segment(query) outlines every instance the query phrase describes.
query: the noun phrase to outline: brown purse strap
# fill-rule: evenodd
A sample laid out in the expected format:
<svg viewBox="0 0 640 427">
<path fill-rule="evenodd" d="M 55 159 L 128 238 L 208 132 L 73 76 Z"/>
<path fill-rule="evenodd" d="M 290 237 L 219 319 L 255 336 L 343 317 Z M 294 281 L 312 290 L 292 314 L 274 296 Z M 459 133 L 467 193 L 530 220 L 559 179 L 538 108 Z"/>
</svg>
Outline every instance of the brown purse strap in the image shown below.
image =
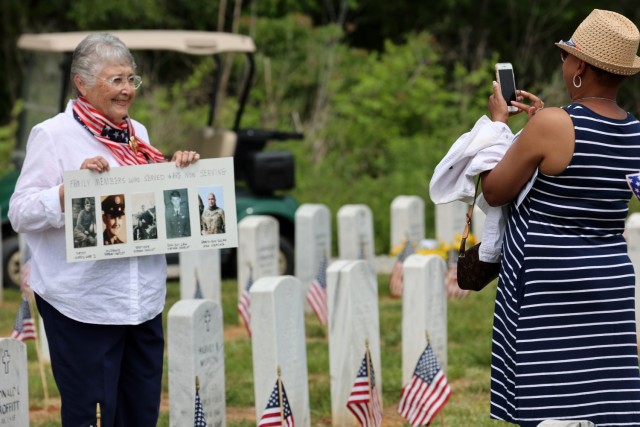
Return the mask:
<svg viewBox="0 0 640 427">
<path fill-rule="evenodd" d="M 473 201 L 469 208 L 469 209 L 466 215 L 466 222 L 464 230 L 461 239 L 459 250 L 459 256 L 464 256 L 466 247 L 466 241 L 468 237 L 470 231 L 472 220 L 472 216 L 478 192 L 480 181 L 480 176 L 478 176 L 475 188 L 475 192 Z"/>
</svg>

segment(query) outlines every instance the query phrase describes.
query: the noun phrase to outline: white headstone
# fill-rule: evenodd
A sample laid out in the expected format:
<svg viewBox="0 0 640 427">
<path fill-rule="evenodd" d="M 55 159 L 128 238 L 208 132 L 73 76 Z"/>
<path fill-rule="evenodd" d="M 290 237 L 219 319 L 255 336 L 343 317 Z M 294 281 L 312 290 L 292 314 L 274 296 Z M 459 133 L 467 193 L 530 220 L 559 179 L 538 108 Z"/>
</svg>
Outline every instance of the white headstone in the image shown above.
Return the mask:
<svg viewBox="0 0 640 427">
<path fill-rule="evenodd" d="M 10 338 L 0 338 L 0 426 L 23 427 L 29 427 L 29 406 L 28 373 L 27 348 L 25 344 L 18 340 Z"/>
<path fill-rule="evenodd" d="M 351 260 L 364 259 L 368 261 L 373 269 L 375 254 L 375 246 L 373 228 L 373 218 L 371 209 L 367 205 L 361 204 L 343 205 L 337 212 L 339 257 L 344 260 Z"/>
<path fill-rule="evenodd" d="M 306 296 L 312 280 L 317 277 L 323 257 L 327 257 L 327 263 L 331 258 L 331 214 L 329 209 L 326 205 L 320 204 L 303 204 L 296 210 L 295 219 L 295 275 L 300 280 L 302 288 L 302 299 L 307 312 L 310 306 L 306 300 Z"/>
<path fill-rule="evenodd" d="M 436 239 L 447 244 L 451 244 L 456 242 L 456 237 L 462 234 L 464 230 L 466 222 L 466 215 L 468 211 L 468 206 L 465 202 L 457 201 L 445 204 L 438 204 L 435 206 L 436 214 Z"/>
<path fill-rule="evenodd" d="M 632 213 L 627 219 L 626 223 L 625 236 L 627 244 L 629 257 L 636 272 L 640 272 L 640 213 Z M 635 302 L 636 320 L 636 330 L 639 338 L 640 336 L 640 298 L 636 298 Z M 636 274 L 636 295 L 640 295 L 640 281 L 638 278 L 638 274 Z M 640 348 L 640 342 L 638 344 Z"/>
<path fill-rule="evenodd" d="M 379 329 L 378 289 L 377 278 L 366 261 L 359 260 L 340 260 L 331 264 L 327 271 L 327 295 L 329 311 L 329 352 L 331 387 L 332 426 L 355 426 L 355 417 L 346 407 L 351 390 L 366 351 L 366 341 L 369 345 L 372 366 L 375 374 L 376 384 L 382 406 L 382 377 Z"/>
<path fill-rule="evenodd" d="M 212 300 L 221 303 L 221 274 L 220 253 L 220 249 L 208 249 L 208 250 L 185 252 L 179 253 L 180 273 L 180 299 L 186 299 L 203 298 Z"/>
<path fill-rule="evenodd" d="M 38 322 L 39 328 L 37 332 L 37 340 L 40 347 L 40 356 L 43 362 L 49 363 L 51 362 L 50 353 L 49 347 L 43 320 L 41 316 L 38 316 Z"/>
<path fill-rule="evenodd" d="M 27 285 L 29 282 L 29 268 L 27 264 L 31 258 L 31 252 L 24 239 L 23 234 L 19 233 L 18 236 L 18 240 L 20 255 L 20 273 L 21 280 L 25 280 L 26 276 Z M 38 315 L 38 328 L 37 332 L 36 345 L 39 345 L 40 357 L 43 362 L 50 363 L 50 354 L 47 337 L 45 332 L 44 323 L 41 317 Z"/>
<path fill-rule="evenodd" d="M 397 247 L 403 244 L 408 238 L 411 243 L 418 244 L 425 236 L 425 203 L 423 199 L 418 196 L 399 195 L 393 200 L 391 206 L 391 248 Z"/>
<path fill-rule="evenodd" d="M 251 319 L 254 387 L 256 407 L 256 419 L 260 419 L 276 382 L 278 369 L 280 366 L 284 386 L 291 408 L 296 426 L 310 426 L 310 416 L 304 314 L 301 296 L 301 285 L 299 280 L 293 276 L 264 277 L 255 282 L 250 291 L 251 299 Z"/>
<path fill-rule="evenodd" d="M 476 205 L 474 208 L 472 216 L 472 227 L 471 232 L 475 237 L 477 241 L 481 241 L 484 230 L 484 226 L 486 219 L 486 214 Z"/>
<path fill-rule="evenodd" d="M 167 323 L 168 335 L 168 361 L 170 426 L 177 427 L 194 424 L 194 416 L 196 389 L 196 377 L 198 377 L 200 388 L 199 393 L 208 426 L 224 426 L 226 409 L 225 400 L 224 345 L 222 310 L 220 304 L 210 299 L 184 300 L 174 304 L 169 311 Z"/>
<path fill-rule="evenodd" d="M 238 223 L 239 241 L 237 257 L 238 301 L 246 286 L 250 273 L 253 282 L 262 277 L 278 276 L 279 235 L 279 225 L 276 219 L 270 216 L 262 215 L 252 215 L 244 218 Z"/>
<path fill-rule="evenodd" d="M 441 257 L 436 255 L 421 255 L 415 254 L 408 257 L 403 264 L 404 281 L 402 315 L 402 386 L 406 385 L 412 376 L 418 359 L 426 347 L 427 341 L 427 335 L 441 367 L 446 373 L 447 367 L 447 298 L 444 285 L 445 263 Z"/>
</svg>

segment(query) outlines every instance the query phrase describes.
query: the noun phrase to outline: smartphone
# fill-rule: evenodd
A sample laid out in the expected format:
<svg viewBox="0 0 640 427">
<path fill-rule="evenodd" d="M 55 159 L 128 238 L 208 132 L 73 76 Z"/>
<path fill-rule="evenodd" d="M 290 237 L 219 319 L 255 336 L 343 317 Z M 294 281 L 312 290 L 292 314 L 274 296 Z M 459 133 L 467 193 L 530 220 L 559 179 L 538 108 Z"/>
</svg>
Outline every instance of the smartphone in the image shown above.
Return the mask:
<svg viewBox="0 0 640 427">
<path fill-rule="evenodd" d="M 518 108 L 510 104 L 510 101 L 516 101 L 517 99 L 515 81 L 512 64 L 510 63 L 497 63 L 495 67 L 496 71 L 496 78 L 501 87 L 502 94 L 507 104 L 509 112 L 517 112 Z"/>
</svg>

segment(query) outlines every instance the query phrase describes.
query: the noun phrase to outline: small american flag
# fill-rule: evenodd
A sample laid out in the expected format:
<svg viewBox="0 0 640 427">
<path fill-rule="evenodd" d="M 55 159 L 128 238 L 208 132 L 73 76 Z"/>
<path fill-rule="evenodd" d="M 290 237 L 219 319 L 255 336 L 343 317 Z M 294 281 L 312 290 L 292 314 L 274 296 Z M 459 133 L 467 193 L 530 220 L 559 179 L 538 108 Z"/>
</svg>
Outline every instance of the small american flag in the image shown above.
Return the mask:
<svg viewBox="0 0 640 427">
<path fill-rule="evenodd" d="M 282 382 L 280 378 L 278 378 L 269 398 L 267 405 L 259 421 L 258 427 L 280 427 L 284 426 L 289 427 L 294 427 L 295 423 L 288 399 Z"/>
<path fill-rule="evenodd" d="M 446 294 L 448 299 L 460 299 L 465 297 L 469 295 L 470 291 L 461 289 L 458 285 L 457 276 L 457 255 L 455 255 L 455 250 L 449 251 L 447 265 L 445 271 L 445 288 Z"/>
<path fill-rule="evenodd" d="M 382 411 L 375 382 L 375 378 L 373 366 L 371 366 L 369 349 L 367 349 L 351 391 L 347 404 L 347 408 L 352 412 L 359 422 L 362 427 L 379 427 L 382 423 Z"/>
<path fill-rule="evenodd" d="M 11 338 L 14 338 L 23 341 L 36 338 L 36 334 L 34 322 L 30 310 L 28 300 L 23 298 L 17 314 Z"/>
<path fill-rule="evenodd" d="M 407 239 L 403 248 L 398 255 L 391 272 L 390 279 L 390 294 L 393 296 L 401 296 L 403 289 L 403 264 L 407 257 L 414 253 L 414 248 L 410 241 Z"/>
<path fill-rule="evenodd" d="M 199 388 L 197 385 L 196 390 L 195 406 L 194 419 L 194 427 L 207 427 L 207 424 L 205 416 L 203 407 L 199 393 Z"/>
<path fill-rule="evenodd" d="M 639 173 L 631 174 L 626 175 L 626 179 L 629 187 L 632 191 L 635 196 L 640 200 L 640 171 Z"/>
<path fill-rule="evenodd" d="M 252 267 L 249 270 L 249 276 L 246 284 L 241 296 L 237 309 L 239 314 L 243 320 L 249 336 L 251 336 L 251 331 L 250 322 L 251 318 L 250 307 L 250 296 L 249 292 L 251 287 L 253 283 L 252 274 Z"/>
<path fill-rule="evenodd" d="M 327 257 L 323 255 L 318 271 L 317 277 L 313 279 L 307 295 L 307 300 L 318 318 L 322 325 L 326 325 L 328 317 L 326 281 Z"/>
<path fill-rule="evenodd" d="M 195 286 L 194 299 L 203 299 L 203 296 L 198 278 L 196 276 Z"/>
<path fill-rule="evenodd" d="M 403 390 L 399 404 L 398 411 L 413 427 L 417 426 L 428 425 L 447 402 L 451 394 L 451 390 L 444 374 L 438 363 L 434 351 L 429 343 L 420 357 L 410 381 Z"/>
<path fill-rule="evenodd" d="M 359 244 L 358 257 L 357 259 L 362 260 L 366 260 L 366 254 L 365 250 L 366 246 L 366 242 L 362 239 L 361 239 Z"/>
</svg>

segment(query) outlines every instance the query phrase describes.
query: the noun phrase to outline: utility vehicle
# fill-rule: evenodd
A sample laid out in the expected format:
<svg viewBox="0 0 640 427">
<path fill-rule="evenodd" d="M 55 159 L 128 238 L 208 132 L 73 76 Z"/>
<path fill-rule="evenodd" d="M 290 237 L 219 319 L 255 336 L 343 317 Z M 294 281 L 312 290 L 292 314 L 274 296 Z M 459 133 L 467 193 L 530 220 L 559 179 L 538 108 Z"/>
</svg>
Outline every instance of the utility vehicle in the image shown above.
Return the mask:
<svg viewBox="0 0 640 427">
<path fill-rule="evenodd" d="M 282 192 L 291 189 L 295 186 L 293 156 L 289 151 L 264 151 L 268 142 L 303 138 L 302 133 L 246 128 L 241 128 L 241 121 L 254 78 L 256 45 L 249 36 L 217 32 L 161 30 L 108 31 L 122 40 L 137 57 L 136 51 L 176 52 L 187 55 L 212 55 L 215 62 L 212 91 L 210 95 L 208 120 L 187 139 L 188 145 L 180 148 L 198 150 L 204 158 L 233 156 L 236 182 L 236 193 L 238 221 L 249 215 L 269 215 L 278 219 L 280 231 L 280 273 L 293 275 L 294 249 L 294 217 L 298 205 L 294 199 Z M 3 242 L 2 259 L 5 285 L 18 285 L 20 278 L 20 259 L 18 239 L 7 218 L 8 205 L 24 158 L 29 132 L 34 125 L 64 110 L 70 95 L 70 81 L 69 76 L 72 52 L 79 42 L 90 33 L 84 32 L 68 32 L 64 33 L 24 34 L 18 38 L 18 47 L 25 58 L 25 74 L 23 80 L 23 95 L 24 107 L 20 116 L 16 147 L 12 156 L 15 169 L 0 175 L 0 214 Z M 224 53 L 235 53 L 244 56 L 246 64 L 233 125 L 228 128 L 218 130 L 213 127 L 219 90 L 221 86 Z M 224 250 L 221 257 L 223 274 L 232 274 L 235 270 L 235 250 Z M 177 262 L 177 256 L 169 257 L 170 264 Z M 150 129 L 151 123 L 144 123 Z"/>
</svg>

